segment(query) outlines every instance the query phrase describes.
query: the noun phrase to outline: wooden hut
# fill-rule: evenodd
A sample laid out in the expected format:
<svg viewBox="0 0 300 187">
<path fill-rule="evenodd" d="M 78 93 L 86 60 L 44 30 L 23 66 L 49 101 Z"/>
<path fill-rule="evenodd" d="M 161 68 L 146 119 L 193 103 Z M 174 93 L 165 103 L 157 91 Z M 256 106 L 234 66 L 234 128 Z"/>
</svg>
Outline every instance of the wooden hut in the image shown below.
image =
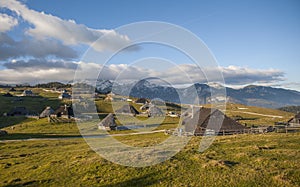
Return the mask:
<svg viewBox="0 0 300 187">
<path fill-rule="evenodd" d="M 288 125 L 292 127 L 300 127 L 300 112 L 298 113 L 292 118 L 288 121 Z"/>
<path fill-rule="evenodd" d="M 61 106 L 50 116 L 59 117 L 71 119 L 69 118 L 74 117 L 74 113 L 72 108 L 71 106 L 63 105 L 65 106 Z"/>
<path fill-rule="evenodd" d="M 9 91 L 11 92 L 15 92 L 16 91 L 12 86 Z"/>
<path fill-rule="evenodd" d="M 150 117 L 159 116 L 163 116 L 166 114 L 162 111 L 163 110 L 158 107 L 154 105 L 151 105 L 148 110 L 147 110 L 149 118 Z"/>
<path fill-rule="evenodd" d="M 34 96 L 34 95 L 32 91 L 33 90 L 24 90 L 22 94 L 22 96 Z"/>
<path fill-rule="evenodd" d="M 2 95 L 5 97 L 13 97 L 13 95 L 8 92 L 5 94 Z"/>
<path fill-rule="evenodd" d="M 148 110 L 152 104 L 150 103 L 146 103 L 140 107 L 140 110 Z"/>
<path fill-rule="evenodd" d="M 111 113 L 109 113 L 98 125 L 98 129 L 105 130 L 115 130 L 117 126 L 115 122 L 115 119 L 113 114 Z"/>
<path fill-rule="evenodd" d="M 135 103 L 138 104 L 145 104 L 150 102 L 145 98 L 140 98 L 136 100 Z"/>
<path fill-rule="evenodd" d="M 126 105 L 123 106 L 119 109 L 114 112 L 116 113 L 123 114 L 132 115 L 134 116 L 139 114 L 139 113 L 134 107 L 134 106 L 126 104 Z"/>
<path fill-rule="evenodd" d="M 43 118 L 51 116 L 53 113 L 54 115 L 54 110 L 49 106 L 47 107 L 43 110 L 39 116 L 41 118 Z"/>
<path fill-rule="evenodd" d="M 197 109 L 192 111 L 192 113 L 187 112 L 182 115 L 183 116 L 183 120 L 182 125 L 184 125 L 184 128 L 186 132 L 194 132 L 194 135 L 204 135 L 208 133 L 212 135 L 219 131 L 219 133 L 228 134 L 232 134 L 243 133 L 243 131 L 247 128 L 234 120 L 225 115 L 224 113 L 217 109 L 205 108 L 199 108 Z"/>
<path fill-rule="evenodd" d="M 69 94 L 70 93 L 65 92 L 61 93 L 58 97 L 60 99 L 70 99 L 73 97 Z"/>
</svg>

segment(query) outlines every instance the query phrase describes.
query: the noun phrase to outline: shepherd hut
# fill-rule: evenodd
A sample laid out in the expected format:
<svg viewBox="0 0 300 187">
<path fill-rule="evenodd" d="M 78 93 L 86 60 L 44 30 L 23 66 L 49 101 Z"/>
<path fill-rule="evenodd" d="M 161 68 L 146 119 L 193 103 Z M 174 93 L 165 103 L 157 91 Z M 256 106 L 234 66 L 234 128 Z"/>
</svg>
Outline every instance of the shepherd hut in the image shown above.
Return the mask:
<svg viewBox="0 0 300 187">
<path fill-rule="evenodd" d="M 213 134 L 217 135 L 218 133 L 217 132 L 229 134 L 234 134 L 241 133 L 247 128 L 234 120 L 225 115 L 224 113 L 217 109 L 205 108 L 199 108 L 201 109 L 192 110 L 192 113 L 187 112 L 182 115 L 183 117 L 182 125 L 183 125 L 186 132 L 194 132 L 195 135 L 203 135 L 207 133 Z"/>
<path fill-rule="evenodd" d="M 139 114 L 139 113 L 134 107 L 134 106 L 126 104 L 127 105 L 122 106 L 121 108 L 115 111 L 115 113 L 124 114 L 132 115 L 134 116 Z"/>
<path fill-rule="evenodd" d="M 98 129 L 105 130 L 115 130 L 117 125 L 116 126 L 114 115 L 111 113 L 109 113 L 98 125 Z"/>
<path fill-rule="evenodd" d="M 149 102 L 146 98 L 140 98 L 136 100 L 135 103 L 138 104 L 145 104 Z"/>
<path fill-rule="evenodd" d="M 69 120 L 71 117 L 75 117 L 74 116 L 73 110 L 71 106 L 63 105 L 65 106 L 60 106 L 54 113 L 54 114 L 50 116 L 54 116 L 53 115 L 56 117 L 68 118 Z"/>
<path fill-rule="evenodd" d="M 8 92 L 5 94 L 2 95 L 5 97 L 13 97 L 13 95 Z"/>
<path fill-rule="evenodd" d="M 151 105 L 148 110 L 147 109 L 148 115 L 149 117 L 160 116 L 164 116 L 165 115 L 163 111 L 158 107 L 154 105 Z"/>
<path fill-rule="evenodd" d="M 43 110 L 39 116 L 41 118 L 43 118 L 51 116 L 53 113 L 54 115 L 54 110 L 49 106 L 47 107 Z"/>
<path fill-rule="evenodd" d="M 294 127 L 298 126 L 296 127 L 300 126 L 300 112 L 297 114 L 292 118 L 288 121 L 288 125 L 292 127 Z"/>
<path fill-rule="evenodd" d="M 22 94 L 22 96 L 34 96 L 34 95 L 32 91 L 33 90 L 24 90 Z"/>
</svg>

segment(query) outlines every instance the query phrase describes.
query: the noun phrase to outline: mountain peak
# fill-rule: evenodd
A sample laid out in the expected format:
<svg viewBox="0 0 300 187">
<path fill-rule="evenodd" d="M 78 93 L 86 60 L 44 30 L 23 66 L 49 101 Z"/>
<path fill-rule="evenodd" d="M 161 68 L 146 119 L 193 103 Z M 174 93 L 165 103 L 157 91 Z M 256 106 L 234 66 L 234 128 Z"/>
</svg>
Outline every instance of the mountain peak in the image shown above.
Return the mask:
<svg viewBox="0 0 300 187">
<path fill-rule="evenodd" d="M 210 98 L 212 92 L 216 92 L 222 85 L 214 83 L 209 84 L 196 83 L 193 85 L 186 88 L 175 89 L 169 86 L 165 86 L 163 81 L 159 79 L 144 79 L 139 81 L 134 84 L 125 84 L 123 85 L 119 84 L 115 84 L 110 81 L 102 81 L 97 84 L 97 89 L 104 93 L 109 92 L 114 84 L 114 91 L 117 94 L 124 95 L 128 94 L 128 88 L 132 88 L 130 91 L 130 95 L 133 97 L 156 98 L 160 98 L 166 101 L 173 102 L 180 102 L 179 97 L 180 93 L 184 98 L 185 96 L 184 102 L 194 102 L 193 98 L 198 97 L 203 100 L 204 97 L 208 101 L 214 98 Z M 240 89 L 231 89 L 226 87 L 227 96 L 226 97 L 238 103 L 255 106 L 271 108 L 278 108 L 283 106 L 292 105 L 300 105 L 300 92 L 279 88 L 269 87 L 265 86 L 250 85 Z"/>
</svg>

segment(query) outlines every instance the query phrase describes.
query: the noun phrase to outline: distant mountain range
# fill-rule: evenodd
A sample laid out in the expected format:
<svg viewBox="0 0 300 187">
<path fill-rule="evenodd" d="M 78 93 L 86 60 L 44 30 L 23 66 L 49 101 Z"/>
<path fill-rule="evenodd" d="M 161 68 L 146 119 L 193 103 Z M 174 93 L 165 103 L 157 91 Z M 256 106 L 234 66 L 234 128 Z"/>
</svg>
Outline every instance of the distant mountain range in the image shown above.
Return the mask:
<svg viewBox="0 0 300 187">
<path fill-rule="evenodd" d="M 247 105 L 271 108 L 277 108 L 285 106 L 300 105 L 300 92 L 279 88 L 252 85 L 239 89 L 234 89 L 227 87 L 217 84 L 209 84 L 211 85 L 197 83 L 191 86 L 184 88 L 174 88 L 170 86 L 157 85 L 146 79 L 132 84 L 122 84 L 114 83 L 108 80 L 99 80 L 97 83 L 97 90 L 102 93 L 107 93 L 112 91 L 117 94 L 141 98 L 143 97 L 151 99 L 158 98 L 170 102 L 190 104 L 196 102 L 198 98 L 200 104 L 210 103 L 214 99 L 218 101 L 226 100 L 226 101 L 234 103 L 239 103 Z M 226 93 L 226 99 L 222 93 L 225 89 Z M 210 93 L 212 93 L 217 97 L 212 98 Z"/>
</svg>

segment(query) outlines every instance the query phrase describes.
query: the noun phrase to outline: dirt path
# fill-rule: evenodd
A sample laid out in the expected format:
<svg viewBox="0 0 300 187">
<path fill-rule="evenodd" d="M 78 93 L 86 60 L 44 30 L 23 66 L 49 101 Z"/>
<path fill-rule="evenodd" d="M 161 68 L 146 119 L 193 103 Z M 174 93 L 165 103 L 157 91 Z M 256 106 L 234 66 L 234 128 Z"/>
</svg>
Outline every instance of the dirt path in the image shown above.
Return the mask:
<svg viewBox="0 0 300 187">
<path fill-rule="evenodd" d="M 251 112 L 247 112 L 243 111 L 245 112 L 241 111 L 231 111 L 234 112 L 244 113 L 247 114 L 256 115 L 268 117 L 275 118 L 283 118 L 283 116 L 272 115 L 262 114 Z"/>
</svg>

